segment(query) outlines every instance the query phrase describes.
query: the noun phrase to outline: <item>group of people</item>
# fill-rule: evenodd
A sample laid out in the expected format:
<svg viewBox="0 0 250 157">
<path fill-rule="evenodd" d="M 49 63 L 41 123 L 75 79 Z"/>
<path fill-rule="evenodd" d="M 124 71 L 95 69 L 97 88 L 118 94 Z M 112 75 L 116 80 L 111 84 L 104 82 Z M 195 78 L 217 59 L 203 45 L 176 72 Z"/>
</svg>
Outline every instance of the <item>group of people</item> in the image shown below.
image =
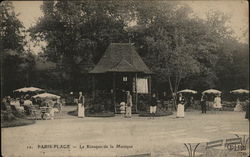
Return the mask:
<svg viewBox="0 0 250 157">
<path fill-rule="evenodd" d="M 130 93 L 130 91 L 126 91 L 126 102 L 122 101 L 120 104 L 120 113 L 126 118 L 131 118 L 132 116 L 132 108 L 133 104 L 132 101 L 132 97 Z M 156 95 L 154 92 L 152 95 L 150 106 L 149 108 L 150 116 L 153 117 L 156 115 L 157 104 L 157 100 Z"/>
<path fill-rule="evenodd" d="M 9 96 L 4 98 L 3 99 L 1 108 L 6 111 L 12 105 L 13 105 L 17 108 L 26 112 L 30 112 L 30 108 L 34 103 L 39 105 L 40 106 L 45 106 L 53 108 L 55 108 L 58 110 L 52 110 L 55 112 L 61 112 L 62 108 L 62 104 L 58 98 L 55 102 L 51 100 L 46 101 L 42 101 L 39 99 L 34 100 L 28 95 L 24 96 L 20 97 L 22 98 L 10 98 Z M 133 104 L 132 101 L 132 97 L 130 93 L 130 91 L 126 91 L 126 96 L 125 101 L 121 102 L 120 105 L 120 110 L 122 114 L 123 114 L 125 118 L 131 118 L 132 116 L 132 108 Z M 187 105 L 187 100 L 186 102 L 184 95 L 183 97 L 181 93 L 177 96 L 177 108 L 176 117 L 179 118 L 184 118 L 185 112 L 185 105 Z M 75 100 L 78 105 L 77 106 L 77 114 L 79 118 L 81 118 L 85 117 L 85 98 L 82 92 L 79 92 L 79 96 Z M 149 110 L 151 117 L 157 116 L 156 115 L 158 101 L 155 93 L 153 93 L 151 99 L 150 105 L 149 106 Z M 206 114 L 207 109 L 207 105 L 208 99 L 207 95 L 203 94 L 201 97 L 201 101 L 200 102 L 202 114 Z M 213 108 L 216 110 L 221 110 L 222 106 L 220 94 L 217 94 L 215 98 L 214 97 Z M 241 111 L 242 109 L 239 99 L 237 99 L 236 108 L 235 106 L 234 111 Z M 246 118 L 250 119 L 249 118 L 249 100 L 246 112 Z M 69 93 L 73 95 L 73 92 Z"/>
<path fill-rule="evenodd" d="M 132 97 L 130 93 L 130 91 L 126 91 L 126 100 L 121 102 L 120 105 L 120 113 L 124 115 L 125 118 L 131 118 L 132 116 L 132 108 L 133 104 L 132 101 Z"/>
<path fill-rule="evenodd" d="M 221 110 L 222 108 L 222 106 L 220 94 L 216 94 L 215 98 L 214 99 L 213 105 L 212 107 L 216 110 Z M 202 93 L 201 100 L 201 107 L 202 113 L 206 113 L 207 107 L 207 103 L 208 99 L 207 95 L 203 94 Z"/>
<path fill-rule="evenodd" d="M 42 112 L 42 109 L 41 111 L 42 115 L 41 116 L 42 120 L 46 114 L 49 114 L 49 116 L 52 120 L 55 112 L 61 112 L 62 108 L 62 104 L 58 98 L 56 101 L 49 99 L 32 98 L 29 94 L 25 94 L 27 95 L 21 95 L 20 97 L 12 98 L 9 96 L 3 98 L 1 104 L 1 109 L 4 110 L 8 110 L 14 112 L 19 112 L 27 114 L 25 115 L 37 116 L 33 114 L 35 114 L 35 110 L 39 110 L 41 106 L 42 107 L 46 107 L 51 110 L 47 111 L 49 112 Z"/>
<path fill-rule="evenodd" d="M 132 101 L 132 97 L 129 90 L 128 92 L 127 90 L 126 95 L 126 102 L 122 102 L 120 103 L 120 107 L 121 113 L 125 114 L 126 119 L 127 118 L 131 118 L 132 116 L 132 105 L 133 105 Z M 79 118 L 81 118 L 85 117 L 85 98 L 82 92 L 79 92 L 79 96 L 77 100 L 76 98 L 76 102 L 78 105 L 77 110 L 77 114 Z M 73 95 L 73 92 L 70 93 Z"/>
<path fill-rule="evenodd" d="M 185 102 L 186 102 L 184 97 L 183 97 L 181 93 L 179 93 L 177 101 L 177 112 L 176 117 L 179 118 L 184 118 L 185 108 Z M 203 113 L 205 114 L 207 110 L 207 101 L 208 99 L 206 95 L 204 94 L 202 94 L 200 104 L 201 105 L 202 115 Z M 218 93 L 214 99 L 213 108 L 216 110 L 221 110 L 222 108 L 221 98 L 219 94 Z"/>
<path fill-rule="evenodd" d="M 30 96 L 28 95 L 24 95 L 26 96 L 22 96 L 19 98 L 12 98 L 9 96 L 3 98 L 1 104 L 1 106 L 2 110 L 6 110 L 15 108 L 15 110 L 22 112 L 24 112 L 28 114 L 30 114 L 30 108 L 33 104 L 33 103 Z"/>
</svg>

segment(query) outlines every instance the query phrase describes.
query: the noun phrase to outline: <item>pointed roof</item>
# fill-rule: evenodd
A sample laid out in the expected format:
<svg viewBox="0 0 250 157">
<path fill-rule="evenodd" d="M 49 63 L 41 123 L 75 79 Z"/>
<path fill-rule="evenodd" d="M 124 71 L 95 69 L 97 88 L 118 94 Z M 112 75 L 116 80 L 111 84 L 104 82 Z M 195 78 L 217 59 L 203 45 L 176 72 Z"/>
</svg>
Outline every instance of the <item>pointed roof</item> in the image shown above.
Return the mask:
<svg viewBox="0 0 250 157">
<path fill-rule="evenodd" d="M 97 73 L 116 72 L 140 72 L 148 74 L 152 73 L 135 50 L 135 48 L 129 43 L 111 43 L 98 63 L 90 73 Z"/>
</svg>

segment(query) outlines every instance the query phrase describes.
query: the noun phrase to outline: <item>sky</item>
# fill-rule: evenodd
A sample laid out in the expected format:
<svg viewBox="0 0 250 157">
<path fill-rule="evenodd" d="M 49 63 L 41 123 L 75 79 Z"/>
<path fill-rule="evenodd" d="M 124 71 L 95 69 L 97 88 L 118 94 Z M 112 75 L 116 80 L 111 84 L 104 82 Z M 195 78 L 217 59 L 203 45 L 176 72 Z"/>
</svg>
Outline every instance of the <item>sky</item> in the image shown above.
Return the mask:
<svg viewBox="0 0 250 157">
<path fill-rule="evenodd" d="M 249 19 L 248 14 L 249 16 L 249 11 L 248 2 L 243 0 L 221 1 L 202 0 L 200 1 L 180 1 L 189 5 L 197 16 L 201 18 L 204 18 L 206 13 L 210 10 L 218 10 L 226 14 L 231 16 L 231 20 L 229 22 L 228 20 L 228 25 L 233 29 L 234 33 L 234 35 L 239 41 L 244 42 L 248 42 L 248 35 L 244 37 L 243 38 L 243 33 L 246 29 L 248 33 L 249 31 Z M 18 18 L 22 21 L 24 26 L 28 28 L 33 25 L 35 25 L 38 18 L 43 15 L 42 11 L 40 9 L 41 4 L 42 6 L 42 1 L 12 1 L 14 6 L 15 12 L 20 14 Z"/>
</svg>

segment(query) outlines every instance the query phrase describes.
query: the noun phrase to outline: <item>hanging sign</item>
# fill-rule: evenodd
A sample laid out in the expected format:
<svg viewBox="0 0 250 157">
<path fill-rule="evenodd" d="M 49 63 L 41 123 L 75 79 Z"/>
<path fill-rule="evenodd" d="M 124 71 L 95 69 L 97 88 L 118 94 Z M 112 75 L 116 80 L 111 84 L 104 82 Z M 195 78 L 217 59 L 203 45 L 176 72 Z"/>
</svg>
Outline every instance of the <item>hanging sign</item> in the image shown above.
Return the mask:
<svg viewBox="0 0 250 157">
<path fill-rule="evenodd" d="M 123 81 L 126 82 L 127 82 L 127 77 L 125 77 L 127 76 L 123 77 Z"/>
</svg>

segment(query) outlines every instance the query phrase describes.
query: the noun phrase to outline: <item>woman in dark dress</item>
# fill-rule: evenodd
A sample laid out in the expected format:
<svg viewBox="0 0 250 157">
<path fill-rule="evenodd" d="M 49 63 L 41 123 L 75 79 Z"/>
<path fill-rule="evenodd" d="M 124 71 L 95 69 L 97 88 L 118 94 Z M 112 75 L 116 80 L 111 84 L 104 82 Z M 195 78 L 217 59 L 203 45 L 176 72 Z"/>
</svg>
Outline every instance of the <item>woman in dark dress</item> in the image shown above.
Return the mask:
<svg viewBox="0 0 250 157">
<path fill-rule="evenodd" d="M 207 97 L 204 93 L 201 98 L 201 107 L 202 113 L 205 113 L 206 115 L 206 105 Z"/>
<path fill-rule="evenodd" d="M 249 111 L 250 110 L 249 105 L 249 100 L 246 100 L 246 110 L 245 119 L 246 119 L 250 120 Z"/>
</svg>

